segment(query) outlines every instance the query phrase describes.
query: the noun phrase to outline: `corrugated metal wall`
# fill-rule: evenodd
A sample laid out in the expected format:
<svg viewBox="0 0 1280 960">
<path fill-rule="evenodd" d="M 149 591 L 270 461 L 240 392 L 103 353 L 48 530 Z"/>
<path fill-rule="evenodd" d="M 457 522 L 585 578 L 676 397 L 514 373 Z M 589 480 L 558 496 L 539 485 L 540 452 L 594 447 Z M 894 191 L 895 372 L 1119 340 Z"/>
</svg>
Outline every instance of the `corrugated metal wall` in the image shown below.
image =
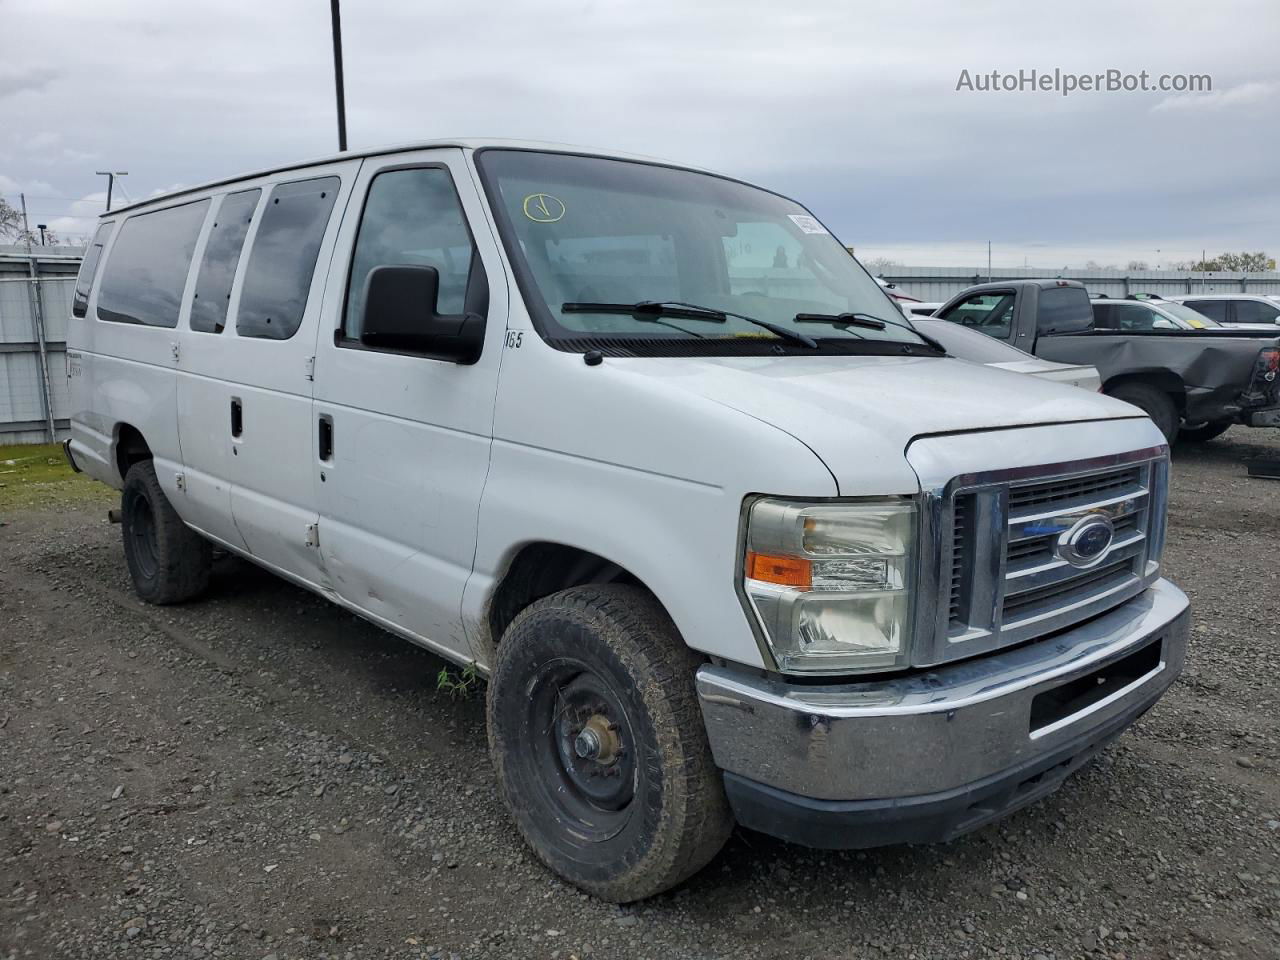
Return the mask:
<svg viewBox="0 0 1280 960">
<path fill-rule="evenodd" d="M 22 254 L 0 253 L 0 444 L 49 442 L 51 419 L 55 438 L 62 439 L 69 429 L 69 395 L 65 364 L 67 325 L 81 252 L 78 248 L 35 248 L 33 258 Z"/>
<path fill-rule="evenodd" d="M 1043 269 L 996 269 L 991 272 L 992 281 L 1005 281 L 1017 279 L 1058 278 L 1079 280 L 1086 285 L 1090 293 L 1120 297 L 1138 293 L 1152 293 L 1164 295 L 1198 293 L 1245 293 L 1280 296 L 1280 273 L 1266 273 L 1247 275 L 1218 273 L 1205 275 L 1180 271 L 1076 270 L 1047 271 Z M 899 291 L 927 302 L 944 301 L 969 286 L 989 280 L 985 268 L 891 267 L 880 274 L 884 280 L 894 283 Z"/>
</svg>

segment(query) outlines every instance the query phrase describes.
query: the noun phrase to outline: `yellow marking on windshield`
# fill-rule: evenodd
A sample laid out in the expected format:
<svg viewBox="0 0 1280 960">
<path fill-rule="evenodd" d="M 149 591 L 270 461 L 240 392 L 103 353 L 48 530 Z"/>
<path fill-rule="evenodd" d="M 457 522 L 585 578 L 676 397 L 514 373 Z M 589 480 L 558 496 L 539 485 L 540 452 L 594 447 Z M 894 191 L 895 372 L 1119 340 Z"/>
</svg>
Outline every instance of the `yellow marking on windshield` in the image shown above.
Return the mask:
<svg viewBox="0 0 1280 960">
<path fill-rule="evenodd" d="M 557 197 L 543 193 L 535 193 L 527 196 L 523 199 L 522 208 L 526 217 L 534 222 L 545 223 L 557 222 L 564 217 L 566 210 L 565 204 Z"/>
</svg>

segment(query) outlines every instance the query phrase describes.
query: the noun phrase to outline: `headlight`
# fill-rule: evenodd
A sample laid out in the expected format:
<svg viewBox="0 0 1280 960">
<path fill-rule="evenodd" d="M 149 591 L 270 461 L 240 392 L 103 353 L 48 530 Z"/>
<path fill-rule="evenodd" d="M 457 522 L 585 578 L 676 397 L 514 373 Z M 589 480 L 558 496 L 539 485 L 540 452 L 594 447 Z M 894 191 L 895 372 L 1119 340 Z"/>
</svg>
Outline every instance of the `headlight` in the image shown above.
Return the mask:
<svg viewBox="0 0 1280 960">
<path fill-rule="evenodd" d="M 782 671 L 796 673 L 840 673 L 905 665 L 911 624 L 916 515 L 915 503 L 898 498 L 843 503 L 803 504 L 763 498 L 749 507 L 743 587 L 745 596 Z"/>
</svg>

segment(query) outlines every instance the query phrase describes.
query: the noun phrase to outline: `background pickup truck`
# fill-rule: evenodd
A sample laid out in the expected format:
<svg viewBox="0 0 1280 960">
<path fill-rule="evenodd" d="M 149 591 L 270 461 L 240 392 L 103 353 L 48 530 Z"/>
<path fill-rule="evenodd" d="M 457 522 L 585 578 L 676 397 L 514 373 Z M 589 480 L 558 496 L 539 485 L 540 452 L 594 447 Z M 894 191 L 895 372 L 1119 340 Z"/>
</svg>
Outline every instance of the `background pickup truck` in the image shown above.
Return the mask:
<svg viewBox="0 0 1280 960">
<path fill-rule="evenodd" d="M 1049 361 L 1096 366 L 1101 376 L 1103 392 L 1136 405 L 1148 414 L 1169 440 L 1208 441 L 1236 423 L 1259 427 L 1280 425 L 1280 337 L 1250 330 L 1158 330 L 1127 332 L 1095 329 L 1091 304 L 1085 287 L 1077 281 L 1048 279 L 987 283 L 967 288 L 942 305 L 933 316 L 979 331 Z"/>
</svg>

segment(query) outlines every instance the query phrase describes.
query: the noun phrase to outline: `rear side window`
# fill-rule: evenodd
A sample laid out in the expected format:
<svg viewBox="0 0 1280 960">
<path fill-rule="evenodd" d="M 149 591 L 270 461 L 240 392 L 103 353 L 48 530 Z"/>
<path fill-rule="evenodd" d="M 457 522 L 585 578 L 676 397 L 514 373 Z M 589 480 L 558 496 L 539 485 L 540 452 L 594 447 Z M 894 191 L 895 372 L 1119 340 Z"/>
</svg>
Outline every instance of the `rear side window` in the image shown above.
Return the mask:
<svg viewBox="0 0 1280 960">
<path fill-rule="evenodd" d="M 291 338 L 301 324 L 322 239 L 334 205 L 340 181 L 336 176 L 279 184 L 271 192 L 252 246 L 236 316 L 236 333 L 241 336 L 281 340 Z"/>
<path fill-rule="evenodd" d="M 89 296 L 96 276 L 103 249 L 110 237 L 114 225 L 110 222 L 100 225 L 94 236 L 93 243 L 82 261 L 74 292 L 72 314 L 76 317 L 86 317 Z"/>
<path fill-rule="evenodd" d="M 208 199 L 128 218 L 123 225 L 106 264 L 97 306 L 99 320 L 172 328 L 176 326 L 180 305 L 199 232 L 210 204 Z"/>
<path fill-rule="evenodd" d="M 419 265 L 435 267 L 439 275 L 437 312 L 442 315 L 462 315 L 466 309 L 466 298 L 474 257 L 474 246 L 449 172 L 442 168 L 430 167 L 388 171 L 378 174 L 371 182 L 354 250 L 343 330 L 348 339 L 360 338 L 368 274 L 380 265 Z"/>
<path fill-rule="evenodd" d="M 190 329 L 202 332 L 221 333 L 225 325 L 232 285 L 252 216 L 261 195 L 260 188 L 231 194 L 224 198 L 218 210 L 206 246 L 197 279 L 190 317 Z"/>
<path fill-rule="evenodd" d="M 1214 320 L 1221 323 L 1227 321 L 1228 302 L 1224 300 L 1184 300 L 1185 305 Z"/>
<path fill-rule="evenodd" d="M 1082 287 L 1053 287 L 1039 290 L 1037 330 L 1042 334 L 1051 334 L 1081 332 L 1090 329 L 1093 323 L 1093 309 L 1086 290 Z"/>
<path fill-rule="evenodd" d="M 1261 301 L 1239 300 L 1234 302 L 1235 310 L 1235 323 L 1275 323 L 1280 312 L 1280 306 L 1273 306 Z"/>
</svg>

